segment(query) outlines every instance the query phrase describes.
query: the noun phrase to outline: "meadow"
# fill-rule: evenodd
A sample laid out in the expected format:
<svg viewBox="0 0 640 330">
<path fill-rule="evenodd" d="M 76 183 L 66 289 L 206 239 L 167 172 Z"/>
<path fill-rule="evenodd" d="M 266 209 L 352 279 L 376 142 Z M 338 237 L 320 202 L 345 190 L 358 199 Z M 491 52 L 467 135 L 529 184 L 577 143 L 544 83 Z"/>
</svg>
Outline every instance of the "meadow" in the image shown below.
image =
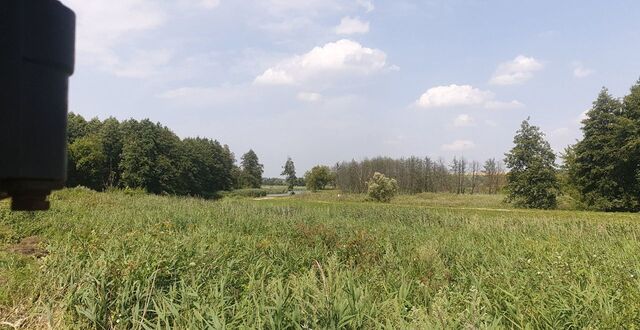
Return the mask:
<svg viewBox="0 0 640 330">
<path fill-rule="evenodd" d="M 135 191 L 116 191 L 101 193 L 79 188 L 56 192 L 52 197 L 52 210 L 44 213 L 11 213 L 6 202 L 0 203 L 0 329 L 25 328 L 162 329 L 175 328 L 362 329 L 385 328 L 417 329 L 484 328 L 637 328 L 640 323 L 640 214 L 566 211 L 540 211 L 514 209 L 503 203 L 501 196 L 462 196 L 431 194 L 398 197 L 391 205 L 368 202 L 360 195 L 344 195 L 333 191 L 274 199 L 228 198 L 217 201 L 148 195 Z"/>
</svg>

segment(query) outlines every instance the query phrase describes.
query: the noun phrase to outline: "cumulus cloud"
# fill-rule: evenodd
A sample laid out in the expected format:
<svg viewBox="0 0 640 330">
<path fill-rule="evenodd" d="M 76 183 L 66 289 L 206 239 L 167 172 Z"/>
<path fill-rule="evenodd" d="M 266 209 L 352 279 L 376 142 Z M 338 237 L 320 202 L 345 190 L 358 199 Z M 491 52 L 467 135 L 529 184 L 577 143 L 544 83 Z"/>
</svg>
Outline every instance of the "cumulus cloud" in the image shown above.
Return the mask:
<svg viewBox="0 0 640 330">
<path fill-rule="evenodd" d="M 523 55 L 519 55 L 515 59 L 500 64 L 489 82 L 494 85 L 512 85 L 521 84 L 531 79 L 535 72 L 542 70 L 544 65 L 533 57 L 528 57 Z"/>
<path fill-rule="evenodd" d="M 520 101 L 514 100 L 509 102 L 499 101 L 495 100 L 494 92 L 481 90 L 470 85 L 459 85 L 453 84 L 446 86 L 437 86 L 429 89 L 416 101 L 416 105 L 423 108 L 437 108 L 458 107 L 479 106 L 491 110 L 502 110 L 519 108 L 525 106 Z"/>
<path fill-rule="evenodd" d="M 580 62 L 579 63 L 578 61 L 573 63 L 573 73 L 574 77 L 579 78 L 585 78 L 595 73 L 595 71 L 586 67 Z"/>
<path fill-rule="evenodd" d="M 494 94 L 488 91 L 484 91 L 469 85 L 459 85 L 453 84 L 448 86 L 439 86 L 428 89 L 417 101 L 417 105 L 424 108 L 432 108 L 447 107 L 466 106 L 481 105 L 488 102 L 494 98 Z"/>
<path fill-rule="evenodd" d="M 444 151 L 462 151 L 469 150 L 475 148 L 475 144 L 473 141 L 467 140 L 456 140 L 451 143 L 442 145 L 441 148 Z"/>
<path fill-rule="evenodd" d="M 369 32 L 370 26 L 369 22 L 365 22 L 361 20 L 357 17 L 354 18 L 350 17 L 343 17 L 339 25 L 335 28 L 335 32 L 342 35 L 359 34 L 364 34 Z"/>
<path fill-rule="evenodd" d="M 301 92 L 297 94 L 297 99 L 301 101 L 308 102 L 317 102 L 321 100 L 322 99 L 322 95 L 318 93 L 308 92 Z"/>
<path fill-rule="evenodd" d="M 468 127 L 475 126 L 475 122 L 474 118 L 467 114 L 460 114 L 454 119 L 453 126 L 458 127 Z"/>
<path fill-rule="evenodd" d="M 386 55 L 383 51 L 364 47 L 360 44 L 354 41 L 344 39 L 334 42 L 328 43 L 320 47 L 316 47 L 304 55 L 297 55 L 284 60 L 272 67 L 267 69 L 264 73 L 255 78 L 254 84 L 281 85 L 293 84 L 321 78 L 328 75 L 345 74 L 366 75 L 378 72 L 388 67 L 386 60 Z"/>
<path fill-rule="evenodd" d="M 148 77 L 160 67 L 167 64 L 171 57 L 167 50 L 153 51 L 139 49 L 132 54 L 124 53 L 120 46 L 161 27 L 167 22 L 171 8 L 163 2 L 148 0 L 61 0 L 75 11 L 77 19 L 77 43 L 78 59 L 80 63 L 90 65 L 118 76 L 137 78 Z M 194 7 L 215 8 L 220 4 L 220 0 L 184 0 L 179 3 Z"/>
</svg>

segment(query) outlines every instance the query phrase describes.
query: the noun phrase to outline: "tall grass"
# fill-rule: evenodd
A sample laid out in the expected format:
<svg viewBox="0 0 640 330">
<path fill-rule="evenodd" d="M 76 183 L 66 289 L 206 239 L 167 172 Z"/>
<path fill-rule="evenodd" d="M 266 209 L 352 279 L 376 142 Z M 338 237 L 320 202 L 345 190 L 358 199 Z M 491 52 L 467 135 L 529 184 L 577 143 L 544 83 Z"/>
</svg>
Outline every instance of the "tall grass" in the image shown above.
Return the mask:
<svg viewBox="0 0 640 330">
<path fill-rule="evenodd" d="M 0 205 L 0 322 L 19 323 L 26 327 L 121 329 L 182 328 L 365 328 L 458 328 L 491 327 L 524 328 L 631 328 L 640 324 L 640 219 L 639 215 L 559 211 L 487 210 L 476 208 L 448 208 L 332 201 L 316 202 L 310 197 L 264 201 L 238 200 L 206 201 L 196 199 L 125 194 L 120 192 L 98 193 L 75 188 L 54 194 L 52 211 L 45 213 L 9 213 L 6 203 Z M 29 236 L 38 236 L 49 255 L 39 259 L 13 252 L 12 247 Z"/>
</svg>

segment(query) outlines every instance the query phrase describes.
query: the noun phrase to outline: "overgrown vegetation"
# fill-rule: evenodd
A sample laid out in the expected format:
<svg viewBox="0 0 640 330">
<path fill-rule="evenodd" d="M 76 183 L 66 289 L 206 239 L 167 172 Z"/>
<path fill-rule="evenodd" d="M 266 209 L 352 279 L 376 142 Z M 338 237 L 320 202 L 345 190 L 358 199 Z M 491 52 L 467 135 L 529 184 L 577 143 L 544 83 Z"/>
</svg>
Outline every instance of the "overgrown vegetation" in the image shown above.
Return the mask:
<svg viewBox="0 0 640 330">
<path fill-rule="evenodd" d="M 632 328 L 640 322 L 640 246 L 636 243 L 640 232 L 640 215 L 585 212 L 491 209 L 501 196 L 430 194 L 398 197 L 393 204 L 382 204 L 326 200 L 320 204 L 313 199 L 331 193 L 334 198 L 351 198 L 331 191 L 278 200 L 229 199 L 215 202 L 197 199 L 120 192 L 98 193 L 81 188 L 54 193 L 51 213 L 9 213 L 6 201 L 0 205 L 0 321 L 26 328 L 94 328 L 103 329 L 178 328 L 429 328 Z M 422 207 L 426 205 L 449 203 L 447 208 Z M 485 203 L 465 206 L 466 202 L 486 199 Z"/>
<path fill-rule="evenodd" d="M 388 203 L 395 197 L 398 192 L 399 188 L 396 179 L 388 178 L 384 175 L 380 173 L 376 172 L 367 183 L 368 191 L 368 197 L 373 200 L 379 202 L 384 202 Z"/>
</svg>

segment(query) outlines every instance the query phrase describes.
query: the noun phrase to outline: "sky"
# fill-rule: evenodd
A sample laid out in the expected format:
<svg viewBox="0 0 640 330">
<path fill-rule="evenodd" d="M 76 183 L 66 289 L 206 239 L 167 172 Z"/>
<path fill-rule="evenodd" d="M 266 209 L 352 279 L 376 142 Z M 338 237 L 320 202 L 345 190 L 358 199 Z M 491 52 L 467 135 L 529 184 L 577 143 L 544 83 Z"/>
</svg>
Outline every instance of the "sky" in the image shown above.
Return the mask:
<svg viewBox="0 0 640 330">
<path fill-rule="evenodd" d="M 238 158 L 252 148 L 265 166 L 265 176 L 278 176 L 287 157 L 292 157 L 300 174 L 317 164 L 332 165 L 339 161 L 378 156 L 404 157 L 414 155 L 450 160 L 456 155 L 480 162 L 492 157 L 500 158 L 512 147 L 513 134 L 527 117 L 544 131 L 553 148 L 559 152 L 580 137 L 580 121 L 604 85 L 617 97 L 623 97 L 640 76 L 640 2 L 636 0 L 589 1 L 505 0 L 343 0 L 61 0 L 77 13 L 77 68 L 71 80 L 70 110 L 88 118 L 149 119 L 169 127 L 181 137 L 209 137 L 229 146 Z"/>
</svg>

